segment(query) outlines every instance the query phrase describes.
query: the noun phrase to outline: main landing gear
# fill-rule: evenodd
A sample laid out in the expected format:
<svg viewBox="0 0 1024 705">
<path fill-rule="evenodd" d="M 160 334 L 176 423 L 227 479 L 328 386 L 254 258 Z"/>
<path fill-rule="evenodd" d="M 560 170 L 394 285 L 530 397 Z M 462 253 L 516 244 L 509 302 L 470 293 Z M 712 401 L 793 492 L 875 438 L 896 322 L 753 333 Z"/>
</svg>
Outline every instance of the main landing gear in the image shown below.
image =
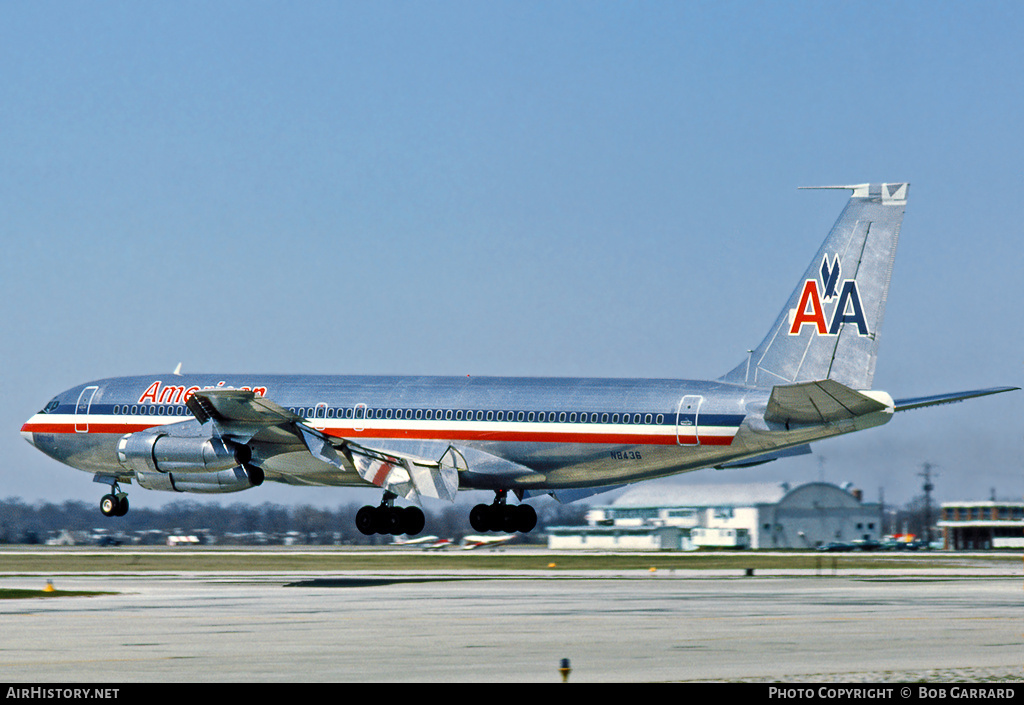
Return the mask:
<svg viewBox="0 0 1024 705">
<path fill-rule="evenodd" d="M 393 507 L 393 501 L 398 496 L 393 493 L 386 491 L 378 507 L 364 506 L 356 513 L 356 528 L 364 535 L 382 534 L 398 535 L 403 534 L 412 536 L 421 532 L 425 525 L 425 516 L 421 509 L 415 506 L 403 507 Z"/>
<path fill-rule="evenodd" d="M 517 532 L 528 533 L 537 525 L 537 515 L 532 506 L 526 504 L 510 505 L 506 504 L 507 490 L 495 490 L 496 497 L 492 505 L 478 504 L 470 511 L 470 523 L 474 530 L 482 533 L 490 531 L 497 532 L 513 533 Z"/>
<path fill-rule="evenodd" d="M 113 482 L 111 486 L 111 493 L 102 497 L 100 503 L 100 510 L 103 515 L 109 517 L 120 517 L 126 515 L 129 509 L 129 503 L 127 493 L 121 491 L 117 482 Z"/>
</svg>

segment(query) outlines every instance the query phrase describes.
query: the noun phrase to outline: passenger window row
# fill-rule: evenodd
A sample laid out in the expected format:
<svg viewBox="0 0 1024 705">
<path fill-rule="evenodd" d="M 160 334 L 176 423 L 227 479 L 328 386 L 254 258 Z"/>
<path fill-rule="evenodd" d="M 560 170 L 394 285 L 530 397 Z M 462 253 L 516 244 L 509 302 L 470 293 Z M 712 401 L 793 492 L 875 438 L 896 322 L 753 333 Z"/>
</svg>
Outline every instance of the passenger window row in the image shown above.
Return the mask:
<svg viewBox="0 0 1024 705">
<path fill-rule="evenodd" d="M 114 405 L 112 412 L 115 415 L 125 414 L 126 415 L 138 415 L 183 416 L 190 415 L 186 406 L 182 405 L 144 404 L 126 405 Z"/>
<path fill-rule="evenodd" d="M 358 404 L 355 408 L 313 407 L 293 407 L 288 410 L 303 418 L 381 419 L 418 420 L 493 421 L 624 424 L 665 424 L 665 415 L 648 413 L 568 412 L 558 412 L 503 410 L 403 409 L 368 408 Z"/>
<path fill-rule="evenodd" d="M 397 409 L 369 408 L 359 405 L 353 408 L 319 407 L 293 407 L 288 410 L 303 418 L 384 419 L 410 420 L 501 421 L 555 423 L 652 424 L 662 425 L 666 423 L 665 415 L 648 413 L 564 412 L 484 410 L 420 409 Z M 174 416 L 186 416 L 190 415 L 185 405 L 128 405 L 113 405 L 112 414 Z M 675 419 L 669 419 L 668 423 L 675 423 Z"/>
</svg>

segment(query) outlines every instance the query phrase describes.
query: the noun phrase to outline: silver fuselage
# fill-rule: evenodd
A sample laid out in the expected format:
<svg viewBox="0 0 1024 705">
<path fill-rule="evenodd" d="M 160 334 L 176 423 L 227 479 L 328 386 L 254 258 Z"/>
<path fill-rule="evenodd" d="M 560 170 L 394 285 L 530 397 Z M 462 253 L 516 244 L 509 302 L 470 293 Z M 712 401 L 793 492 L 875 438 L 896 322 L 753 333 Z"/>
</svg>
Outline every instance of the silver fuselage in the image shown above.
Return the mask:
<svg viewBox="0 0 1024 705">
<path fill-rule="evenodd" d="M 645 379 L 255 375 L 150 375 L 100 380 L 68 389 L 25 423 L 21 431 L 30 442 L 55 459 L 86 472 L 128 480 L 134 474 L 117 460 L 117 443 L 124 435 L 160 426 L 197 423 L 184 404 L 192 393 L 206 389 L 250 389 L 304 418 L 308 425 L 333 438 L 354 440 L 396 453 L 439 458 L 449 446 L 478 450 L 516 465 L 516 472 L 493 462 L 471 463 L 459 473 L 459 489 L 557 489 L 616 485 L 729 463 L 886 422 L 890 412 L 828 424 L 789 428 L 763 421 L 770 390 L 708 381 Z M 369 485 L 355 473 L 321 462 L 302 447 L 283 445 L 255 459 L 271 481 L 305 485 Z"/>
</svg>

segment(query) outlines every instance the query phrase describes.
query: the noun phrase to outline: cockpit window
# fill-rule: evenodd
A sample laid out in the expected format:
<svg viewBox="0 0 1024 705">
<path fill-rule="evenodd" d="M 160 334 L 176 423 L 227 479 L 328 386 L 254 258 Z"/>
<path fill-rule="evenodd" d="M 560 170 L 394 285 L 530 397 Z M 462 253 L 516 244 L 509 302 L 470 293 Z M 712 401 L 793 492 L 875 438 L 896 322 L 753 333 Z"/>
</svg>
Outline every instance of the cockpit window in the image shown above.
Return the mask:
<svg viewBox="0 0 1024 705">
<path fill-rule="evenodd" d="M 50 413 L 54 411 L 58 408 L 59 404 L 59 399 L 55 398 L 47 404 L 39 413 L 43 414 Z"/>
</svg>

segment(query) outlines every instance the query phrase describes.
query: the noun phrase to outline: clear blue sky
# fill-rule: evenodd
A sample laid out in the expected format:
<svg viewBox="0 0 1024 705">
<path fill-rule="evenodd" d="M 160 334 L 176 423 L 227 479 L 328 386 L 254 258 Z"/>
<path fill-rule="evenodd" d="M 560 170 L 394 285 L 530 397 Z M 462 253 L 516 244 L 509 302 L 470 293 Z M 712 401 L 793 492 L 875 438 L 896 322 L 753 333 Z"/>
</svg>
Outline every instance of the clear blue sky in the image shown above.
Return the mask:
<svg viewBox="0 0 1024 705">
<path fill-rule="evenodd" d="M 20 424 L 58 392 L 90 378 L 169 371 L 180 361 L 187 371 L 545 375 L 710 378 L 726 372 L 759 342 L 842 207 L 845 192 L 797 192 L 797 186 L 905 180 L 912 184 L 881 343 L 875 386 L 902 397 L 1023 382 L 1024 7 L 1019 2 L 489 2 L 7 2 L 0 5 L 0 363 L 0 497 L 96 501 L 103 490 L 90 479 L 47 458 L 20 439 Z M 899 415 L 887 427 L 816 445 L 816 455 L 729 474 L 711 470 L 684 477 L 683 482 L 734 480 L 853 481 L 871 498 L 903 503 L 919 492 L 921 462 L 937 465 L 937 499 L 1019 498 L 1024 490 L 1024 392 Z M 269 485 L 213 502 L 377 502 L 377 492 L 295 490 Z M 133 489 L 133 507 L 183 498 Z"/>
</svg>

